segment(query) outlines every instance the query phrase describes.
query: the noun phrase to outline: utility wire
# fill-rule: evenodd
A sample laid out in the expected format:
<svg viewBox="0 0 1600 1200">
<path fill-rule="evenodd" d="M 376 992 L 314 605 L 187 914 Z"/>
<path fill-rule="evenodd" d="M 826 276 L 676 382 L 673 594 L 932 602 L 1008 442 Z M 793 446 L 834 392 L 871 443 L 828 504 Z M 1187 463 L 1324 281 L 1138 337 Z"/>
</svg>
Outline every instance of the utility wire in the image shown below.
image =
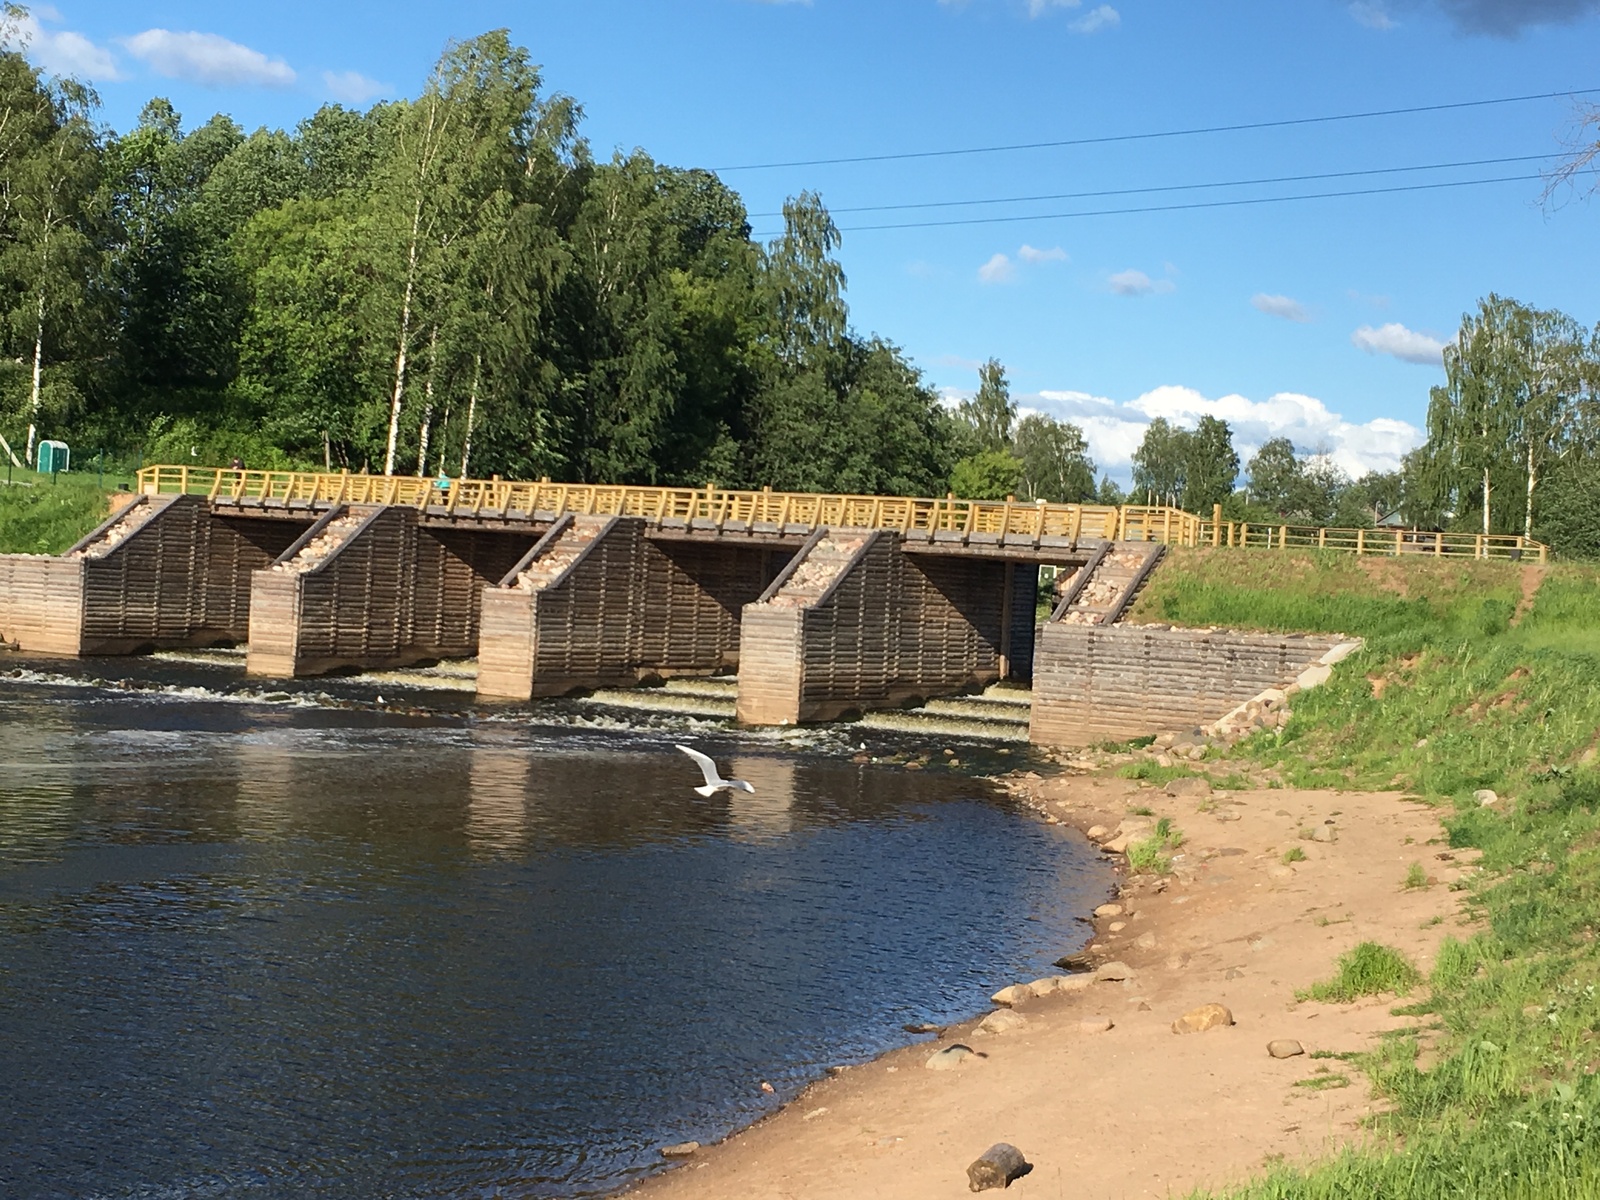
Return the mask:
<svg viewBox="0 0 1600 1200">
<path fill-rule="evenodd" d="M 1393 186 L 1382 188 L 1333 191 L 1293 195 L 1190 202 L 1190 203 L 1052 213 L 894 223 L 841 227 L 840 232 L 850 232 L 982 225 L 1106 216 L 1254 206 L 1322 199 L 1382 195 L 1541 180 L 1542 175 L 1520 175 L 1482 179 Z M 761 239 L 782 236 L 782 231 L 752 235 Z"/>
<path fill-rule="evenodd" d="M 1123 196 L 1328 180 L 1542 161 L 1550 158 L 1549 154 L 1539 154 L 1420 165 L 1258 178 L 1229 181 L 994 198 L 828 208 L 831 214 L 933 209 Z M 784 214 L 780 211 L 749 214 L 753 219 L 781 218 Z"/>
<path fill-rule="evenodd" d="M 1397 116 L 1470 109 L 1551 99 L 1570 98 L 1600 93 L 1600 87 L 1545 93 L 1309 117 L 1047 141 L 934 150 L 744 164 L 713 168 L 718 173 L 789 168 L 887 162 L 1133 142 L 1234 132 L 1299 127 Z"/>
</svg>

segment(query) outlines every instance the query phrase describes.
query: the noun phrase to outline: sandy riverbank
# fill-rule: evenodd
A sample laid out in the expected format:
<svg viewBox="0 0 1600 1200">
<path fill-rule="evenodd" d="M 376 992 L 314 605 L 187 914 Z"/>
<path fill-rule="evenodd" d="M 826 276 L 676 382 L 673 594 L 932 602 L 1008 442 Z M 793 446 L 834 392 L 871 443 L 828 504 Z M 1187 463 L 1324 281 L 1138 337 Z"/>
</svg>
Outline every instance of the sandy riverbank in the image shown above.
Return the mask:
<svg viewBox="0 0 1600 1200">
<path fill-rule="evenodd" d="M 1449 852 L 1434 810 L 1399 795 L 1263 789 L 1185 799 L 1120 779 L 1063 777 L 1017 783 L 1032 804 L 1074 826 L 1115 825 L 1135 806 L 1172 819 L 1187 837 L 1173 875 L 1160 884 L 1150 877 L 1124 878 L 1124 915 L 1097 920 L 1096 960 L 1127 963 L 1131 977 L 1023 1002 L 1024 1026 L 1002 1034 L 983 1033 L 975 1022 L 818 1083 L 778 1114 L 628 1193 L 637 1200 L 781 1198 L 785 1200 L 928 1200 L 969 1195 L 965 1167 L 995 1141 L 1018 1145 L 1035 1168 L 1004 1194 L 1081 1200 L 1184 1195 L 1192 1188 L 1238 1181 L 1277 1159 L 1308 1160 L 1363 1136 L 1361 1123 L 1374 1104 L 1361 1075 L 1315 1053 L 1366 1049 L 1381 1032 L 1406 1025 L 1387 996 L 1344 1006 L 1294 1001 L 1294 991 L 1331 974 L 1336 956 L 1366 939 L 1396 945 L 1426 969 L 1442 936 L 1459 930 L 1459 894 L 1447 886 L 1467 873 L 1473 852 Z M 1186 1036 L 1169 1028 L 1184 1012 L 1213 1001 L 1230 1007 L 1237 1024 Z M 930 1053 L 959 1041 L 984 1055 L 947 1072 L 924 1069 Z M 1269 1039 L 1298 1039 L 1309 1053 L 1280 1061 L 1267 1055 Z M 1338 836 L 1332 844 L 1303 840 L 1301 834 L 1332 820 Z M 1407 891 L 1402 881 L 1415 861 L 1435 882 Z M 1307 859 L 1285 866 L 1281 855 L 1296 845 Z"/>
</svg>

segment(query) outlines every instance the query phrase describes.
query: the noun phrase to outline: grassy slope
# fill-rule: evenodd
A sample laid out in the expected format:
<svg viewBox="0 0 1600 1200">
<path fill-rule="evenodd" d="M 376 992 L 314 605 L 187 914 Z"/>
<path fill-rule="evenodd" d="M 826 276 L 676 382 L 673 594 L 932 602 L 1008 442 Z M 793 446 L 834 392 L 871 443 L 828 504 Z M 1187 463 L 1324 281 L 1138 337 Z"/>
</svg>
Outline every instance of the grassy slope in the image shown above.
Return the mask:
<svg viewBox="0 0 1600 1200">
<path fill-rule="evenodd" d="M 0 479 L 0 553 L 58 553 L 68 548 L 103 520 L 106 512 L 108 494 L 91 479 L 59 478 L 53 481 L 42 478 L 31 487 L 18 484 L 6 485 Z"/>
<path fill-rule="evenodd" d="M 1297 698 L 1293 719 L 1281 734 L 1264 734 L 1238 748 L 1301 784 L 1412 788 L 1443 808 L 1453 846 L 1482 848 L 1484 872 L 1467 903 L 1484 928 L 1468 941 L 1447 940 L 1425 994 L 1413 1008 L 1438 1035 L 1433 1064 L 1422 1070 L 1414 1036 L 1397 1037 L 1356 1058 L 1391 1104 L 1372 1144 L 1305 1172 L 1282 1168 L 1234 1195 L 1251 1200 L 1365 1196 L 1427 1200 L 1437 1197 L 1600 1197 L 1600 831 L 1600 571 L 1574 567 L 1551 567 L 1524 619 L 1510 623 L 1522 590 L 1522 571 L 1510 565 L 1200 552 L 1173 556 L 1141 599 L 1135 619 L 1273 629 L 1337 630 L 1367 636 L 1367 648 L 1340 667 L 1329 685 Z M 1471 794 L 1484 786 L 1501 792 L 1501 806 L 1481 808 Z"/>
</svg>

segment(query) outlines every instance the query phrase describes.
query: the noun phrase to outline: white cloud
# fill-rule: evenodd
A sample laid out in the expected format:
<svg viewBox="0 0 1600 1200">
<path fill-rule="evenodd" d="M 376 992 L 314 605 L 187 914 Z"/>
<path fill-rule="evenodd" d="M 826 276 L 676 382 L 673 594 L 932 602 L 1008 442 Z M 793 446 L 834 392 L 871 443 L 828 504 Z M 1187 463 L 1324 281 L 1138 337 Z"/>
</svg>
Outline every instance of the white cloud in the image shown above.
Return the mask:
<svg viewBox="0 0 1600 1200">
<path fill-rule="evenodd" d="M 1121 17 L 1117 10 L 1109 5 L 1102 4 L 1070 24 L 1070 28 L 1075 32 L 1081 34 L 1092 34 L 1106 28 L 1112 28 L 1120 25 Z"/>
<path fill-rule="evenodd" d="M 281 87 L 293 84 L 297 75 L 283 60 L 269 58 L 260 52 L 215 34 L 195 32 L 176 32 L 155 27 L 123 40 L 126 50 L 161 75 L 209 86 L 259 85 Z"/>
<path fill-rule="evenodd" d="M 1398 323 L 1389 323 L 1380 327 L 1362 326 L 1351 334 L 1352 344 L 1370 354 L 1390 356 L 1411 363 L 1436 366 L 1440 365 L 1444 344 L 1436 339 L 1408 328 Z"/>
<path fill-rule="evenodd" d="M 47 74 L 90 81 L 112 82 L 123 78 L 112 53 L 76 31 L 46 29 L 42 22 L 58 23 L 63 19 L 58 10 L 48 5 L 39 5 L 23 15 L 17 23 L 18 40 L 26 47 L 26 56 Z"/>
<path fill-rule="evenodd" d="M 324 70 L 322 77 L 327 93 L 335 99 L 353 105 L 362 105 L 383 95 L 395 91 L 393 85 L 379 82 L 354 71 L 334 72 Z"/>
<path fill-rule="evenodd" d="M 1389 30 L 1395 27 L 1396 23 L 1386 10 L 1381 0 L 1354 0 L 1349 5 L 1349 12 L 1357 22 L 1369 28 L 1380 30 Z"/>
<path fill-rule="evenodd" d="M 996 253 L 978 269 L 978 279 L 985 284 L 1010 283 L 1016 279 L 1017 273 L 1015 265 L 1008 255 L 1001 253 Z"/>
<path fill-rule="evenodd" d="M 1144 272 L 1136 269 L 1128 269 L 1110 276 L 1107 281 L 1108 285 L 1115 294 L 1131 297 L 1170 293 L 1175 290 L 1176 285 L 1169 279 L 1154 280 Z"/>
<path fill-rule="evenodd" d="M 1027 244 L 1023 244 L 1018 251 L 1018 257 L 1022 260 L 1031 264 L 1040 264 L 1050 262 L 1064 262 L 1069 261 L 1069 256 L 1062 248 L 1058 246 L 1047 249 L 1036 248 Z"/>
<path fill-rule="evenodd" d="M 1242 460 L 1247 460 L 1268 438 L 1287 437 L 1303 452 L 1326 448 L 1331 459 L 1354 478 L 1373 470 L 1398 470 L 1402 456 L 1424 440 L 1422 432 L 1404 421 L 1381 417 L 1361 424 L 1350 422 L 1314 397 L 1284 391 L 1258 402 L 1236 394 L 1211 399 L 1188 387 L 1162 386 L 1124 403 L 1078 391 L 1043 391 L 1033 396 L 1017 396 L 1019 406 L 1070 421 L 1082 428 L 1098 467 L 1126 480 L 1134 453 L 1151 421 L 1158 416 L 1191 429 L 1204 414 L 1228 421 Z"/>
<path fill-rule="evenodd" d="M 1080 6 L 1082 0 L 1028 0 L 1028 13 L 1031 18 L 1036 19 L 1047 14 L 1052 8 L 1075 8 Z M 952 0 L 941 0 L 945 3 L 950 3 Z"/>
<path fill-rule="evenodd" d="M 1263 313 L 1298 323 L 1308 323 L 1312 318 L 1301 303 L 1287 296 L 1263 293 L 1259 293 L 1252 297 L 1251 303 L 1254 308 Z"/>
</svg>

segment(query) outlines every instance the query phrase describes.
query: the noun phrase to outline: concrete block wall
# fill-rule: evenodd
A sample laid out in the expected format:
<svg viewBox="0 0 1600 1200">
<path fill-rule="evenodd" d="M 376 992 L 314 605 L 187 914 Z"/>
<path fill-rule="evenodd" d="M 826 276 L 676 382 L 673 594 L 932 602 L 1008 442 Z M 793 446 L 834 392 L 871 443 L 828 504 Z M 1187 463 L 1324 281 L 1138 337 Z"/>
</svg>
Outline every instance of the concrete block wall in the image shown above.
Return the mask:
<svg viewBox="0 0 1600 1200">
<path fill-rule="evenodd" d="M 1048 624 L 1042 627 L 1035 656 L 1030 740 L 1036 744 L 1068 747 L 1123 740 L 1209 724 L 1265 689 L 1286 685 L 1344 638 L 1319 635 L 1286 635 L 1217 630 L 1185 630 L 1156 626 Z"/>
</svg>

